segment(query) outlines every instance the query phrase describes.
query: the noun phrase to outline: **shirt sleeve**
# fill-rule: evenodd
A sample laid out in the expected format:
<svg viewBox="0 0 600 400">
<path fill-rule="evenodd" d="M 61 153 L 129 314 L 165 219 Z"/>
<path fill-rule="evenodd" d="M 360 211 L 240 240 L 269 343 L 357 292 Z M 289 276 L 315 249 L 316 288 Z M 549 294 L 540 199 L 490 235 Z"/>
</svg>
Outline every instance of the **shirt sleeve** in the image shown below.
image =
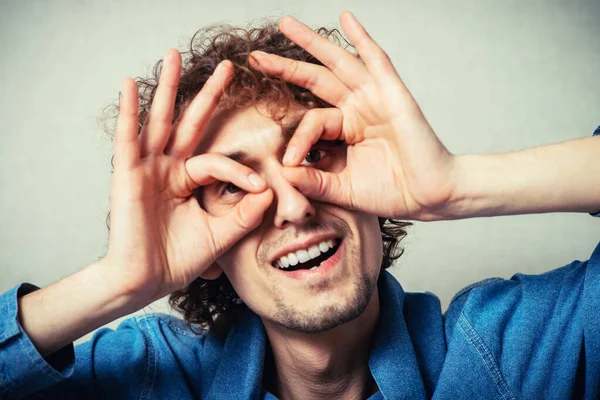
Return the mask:
<svg viewBox="0 0 600 400">
<path fill-rule="evenodd" d="M 600 136 L 600 126 L 598 126 L 595 131 L 594 130 L 593 136 Z M 594 214 L 594 213 L 589 214 L 595 217 L 600 217 L 600 211 Z"/>
<path fill-rule="evenodd" d="M 102 328 L 95 333 L 90 341 L 74 347 L 72 343 L 48 356 L 44 357 L 39 353 L 18 321 L 18 298 L 40 288 L 24 282 L 0 296 L 0 399 L 38 398 L 51 399 L 65 399 L 128 398 L 142 391 L 146 375 L 155 371 L 147 365 L 152 346 L 135 318 L 126 319 L 116 330 Z"/>
<path fill-rule="evenodd" d="M 446 330 L 449 358 L 452 354 L 471 355 L 478 359 L 472 362 L 472 368 L 480 363 L 500 389 L 519 398 L 567 398 L 600 399 L 600 242 L 588 261 L 575 261 L 570 264 L 539 275 L 516 274 L 510 279 L 492 278 L 467 287 L 455 296 L 446 315 Z"/>
</svg>

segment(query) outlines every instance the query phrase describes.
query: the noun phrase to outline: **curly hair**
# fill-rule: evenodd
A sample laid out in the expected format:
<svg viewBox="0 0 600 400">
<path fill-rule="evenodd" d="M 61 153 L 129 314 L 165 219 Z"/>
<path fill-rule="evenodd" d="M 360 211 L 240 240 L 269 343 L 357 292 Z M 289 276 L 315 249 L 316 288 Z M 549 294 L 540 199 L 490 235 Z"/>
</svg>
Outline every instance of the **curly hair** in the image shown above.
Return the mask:
<svg viewBox="0 0 600 400">
<path fill-rule="evenodd" d="M 221 109 L 241 109 L 260 104 L 265 105 L 273 120 L 281 122 L 290 106 L 298 105 L 306 109 L 332 107 L 308 90 L 291 84 L 277 77 L 268 76 L 252 68 L 249 62 L 250 52 L 257 50 L 295 60 L 321 65 L 320 61 L 291 41 L 280 32 L 276 23 L 269 22 L 260 27 L 248 29 L 237 28 L 226 25 L 213 26 L 199 30 L 192 38 L 188 50 L 182 53 L 182 70 L 175 103 L 173 122 L 179 117 L 203 86 L 221 61 L 230 60 L 234 66 L 234 77 L 218 102 Z M 195 327 L 223 336 L 235 320 L 235 311 L 245 306 L 224 273 L 218 279 L 206 280 L 199 277 L 185 287 L 172 293 L 169 297 L 169 303 L 172 308 L 182 314 L 187 326 L 196 333 Z M 381 271 L 391 266 L 393 261 L 401 256 L 404 251 L 399 242 L 407 235 L 406 228 L 412 223 L 379 217 L 379 223 L 383 241 L 383 258 Z M 152 101 L 156 92 L 162 67 L 162 59 L 155 64 L 150 78 L 136 78 L 139 95 L 139 133 L 149 112 Z M 316 32 L 343 47 L 360 59 L 353 48 L 337 29 L 318 28 Z"/>
</svg>

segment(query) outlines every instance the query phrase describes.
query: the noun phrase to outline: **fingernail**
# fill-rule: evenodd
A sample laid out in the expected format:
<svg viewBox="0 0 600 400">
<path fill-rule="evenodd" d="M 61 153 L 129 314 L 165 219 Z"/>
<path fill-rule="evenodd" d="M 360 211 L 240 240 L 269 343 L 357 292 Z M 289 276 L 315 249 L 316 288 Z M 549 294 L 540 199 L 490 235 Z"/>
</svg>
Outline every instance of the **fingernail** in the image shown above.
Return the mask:
<svg viewBox="0 0 600 400">
<path fill-rule="evenodd" d="M 293 160 L 295 156 L 296 152 L 295 146 L 294 148 L 293 146 L 287 148 L 285 155 L 283 159 L 283 164 L 286 165 L 290 164 Z"/>
<path fill-rule="evenodd" d="M 258 188 L 260 188 L 264 186 L 265 184 L 264 180 L 259 176 L 256 174 L 250 174 L 247 179 L 252 185 Z"/>
</svg>

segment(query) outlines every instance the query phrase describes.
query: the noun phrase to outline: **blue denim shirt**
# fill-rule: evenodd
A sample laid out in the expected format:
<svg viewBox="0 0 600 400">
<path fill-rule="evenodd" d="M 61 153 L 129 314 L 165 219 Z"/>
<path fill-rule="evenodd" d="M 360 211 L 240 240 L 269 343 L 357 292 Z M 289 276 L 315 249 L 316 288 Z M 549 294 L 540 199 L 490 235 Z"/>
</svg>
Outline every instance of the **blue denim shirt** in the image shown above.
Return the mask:
<svg viewBox="0 0 600 400">
<path fill-rule="evenodd" d="M 600 399 L 600 242 L 587 262 L 576 261 L 564 267 L 539 275 L 516 274 L 510 280 L 491 278 L 466 287 L 454 297 L 446 314 L 442 314 L 439 299 L 431 293 L 406 293 L 392 275 L 385 270 L 379 279 L 380 313 L 369 361 L 370 370 L 380 390 L 369 399 L 567 399 Z M 0 399 L 22 398 L 77 399 L 274 399 L 273 395 L 262 390 L 262 373 L 267 345 L 267 337 L 260 318 L 248 309 L 244 310 L 225 340 L 220 340 L 209 333 L 195 335 L 176 317 L 158 313 L 136 316 L 123 321 L 116 330 L 105 328 L 98 330 L 90 341 L 75 347 L 71 344 L 43 359 L 18 322 L 18 297 L 38 288 L 24 282 L 0 296 Z"/>
</svg>

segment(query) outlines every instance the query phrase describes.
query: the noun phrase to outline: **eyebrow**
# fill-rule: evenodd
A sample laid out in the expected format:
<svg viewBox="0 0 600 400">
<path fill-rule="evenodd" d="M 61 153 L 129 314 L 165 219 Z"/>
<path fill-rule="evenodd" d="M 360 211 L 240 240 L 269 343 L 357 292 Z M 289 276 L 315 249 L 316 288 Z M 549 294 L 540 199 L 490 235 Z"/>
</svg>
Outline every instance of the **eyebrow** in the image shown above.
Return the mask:
<svg viewBox="0 0 600 400">
<path fill-rule="evenodd" d="M 295 132 L 300 124 L 303 116 L 294 119 L 288 123 L 281 125 L 283 140 L 284 138 L 283 146 L 281 146 L 278 154 L 281 158 L 284 152 L 288 145 Z M 227 157 L 239 163 L 254 169 L 253 167 L 259 164 L 260 160 L 251 156 L 247 152 L 242 150 L 238 150 L 230 153 L 224 154 Z"/>
</svg>

